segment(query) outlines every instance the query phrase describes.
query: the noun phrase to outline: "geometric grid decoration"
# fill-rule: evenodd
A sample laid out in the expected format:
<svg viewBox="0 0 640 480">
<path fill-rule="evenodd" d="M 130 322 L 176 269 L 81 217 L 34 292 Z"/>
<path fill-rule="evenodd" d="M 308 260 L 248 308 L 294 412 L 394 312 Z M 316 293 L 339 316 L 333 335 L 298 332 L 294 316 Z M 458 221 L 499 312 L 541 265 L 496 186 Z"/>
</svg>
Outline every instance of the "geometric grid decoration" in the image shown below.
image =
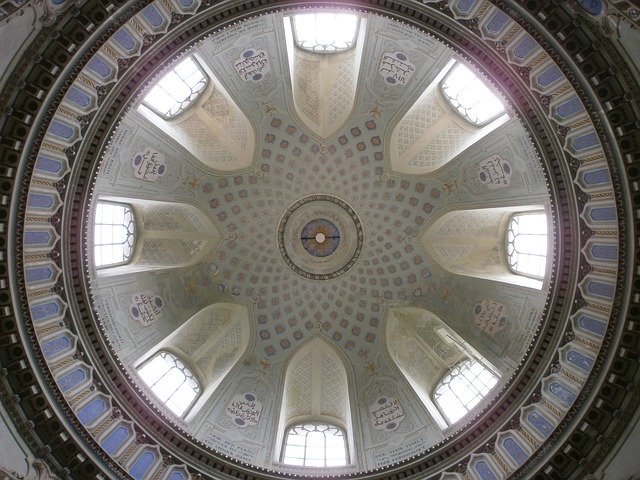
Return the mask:
<svg viewBox="0 0 640 480">
<path fill-rule="evenodd" d="M 101 267 L 119 265 L 128 262 L 133 252 L 135 237 L 135 224 L 132 210 L 128 205 L 102 202 L 97 202 L 94 230 L 94 258 L 96 267 Z"/>
</svg>

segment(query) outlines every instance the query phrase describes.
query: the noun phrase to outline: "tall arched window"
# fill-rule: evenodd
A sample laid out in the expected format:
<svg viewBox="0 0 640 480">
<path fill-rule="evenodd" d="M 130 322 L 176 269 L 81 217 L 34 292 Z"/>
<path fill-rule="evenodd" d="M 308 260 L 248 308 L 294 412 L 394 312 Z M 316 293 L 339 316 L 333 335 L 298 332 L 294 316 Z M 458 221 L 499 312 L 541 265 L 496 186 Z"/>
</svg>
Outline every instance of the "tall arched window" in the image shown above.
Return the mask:
<svg viewBox="0 0 640 480">
<path fill-rule="evenodd" d="M 173 118 L 185 110 L 204 90 L 208 82 L 206 76 L 193 57 L 189 56 L 162 77 L 144 97 L 143 104 L 150 108 L 165 119 Z"/>
<path fill-rule="evenodd" d="M 484 125 L 495 119 L 505 112 L 505 108 L 499 99 L 478 76 L 463 64 L 457 63 L 446 76 L 441 85 L 442 92 L 451 105 L 462 116 L 472 123 L 479 126 Z"/>
<path fill-rule="evenodd" d="M 516 214 L 512 217 L 509 224 L 507 235 L 507 251 L 509 266 L 516 273 L 542 279 L 545 273 L 547 249 L 547 221 L 546 214 L 542 212 Z"/>
<path fill-rule="evenodd" d="M 358 28 L 358 19 L 356 15 L 341 13 L 312 13 L 310 14 L 302 14 L 293 16 L 293 33 L 296 46 L 308 51 L 320 53 L 331 53 L 351 49 L 355 44 Z"/>
<path fill-rule="evenodd" d="M 347 464 L 348 455 L 344 431 L 336 426 L 324 423 L 305 423 L 292 426 L 287 432 L 283 449 L 283 463 L 292 465 L 318 467 L 342 466 Z"/>
<path fill-rule="evenodd" d="M 491 371 L 475 360 L 467 359 L 455 365 L 442 379 L 435 388 L 434 395 L 434 400 L 446 417 L 450 424 L 455 423 L 474 407 L 495 385 L 498 379 Z"/>
<path fill-rule="evenodd" d="M 183 416 L 196 399 L 200 392 L 200 385 L 188 367 L 175 356 L 168 352 L 162 351 L 155 356 L 138 370 L 138 374 L 149 387 L 156 397 L 178 416 Z"/>
<path fill-rule="evenodd" d="M 106 202 L 97 202 L 94 226 L 94 260 L 96 267 L 102 267 L 126 264 L 130 259 L 133 252 L 135 240 L 135 224 L 133 212 L 129 205 Z"/>
</svg>

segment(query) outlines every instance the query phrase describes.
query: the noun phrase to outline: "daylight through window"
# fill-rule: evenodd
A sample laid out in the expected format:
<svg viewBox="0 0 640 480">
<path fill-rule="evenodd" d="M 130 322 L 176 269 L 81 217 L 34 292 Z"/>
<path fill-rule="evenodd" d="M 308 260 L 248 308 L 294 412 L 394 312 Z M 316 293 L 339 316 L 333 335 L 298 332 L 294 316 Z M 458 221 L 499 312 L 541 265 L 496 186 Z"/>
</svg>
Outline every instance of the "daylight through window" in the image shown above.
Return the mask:
<svg viewBox="0 0 640 480">
<path fill-rule="evenodd" d="M 344 431 L 332 425 L 311 423 L 293 426 L 288 430 L 285 440 L 283 459 L 283 463 L 293 465 L 318 467 L 341 466 L 347 464 L 347 452 Z"/>
<path fill-rule="evenodd" d="M 515 215 L 511 219 L 508 230 L 507 247 L 507 251 L 509 264 L 514 272 L 539 278 L 543 278 L 545 272 L 547 248 L 547 221 L 545 213 L 524 213 Z"/>
<path fill-rule="evenodd" d="M 139 369 L 138 374 L 150 388 L 156 397 L 178 416 L 182 416 L 187 410 L 200 392 L 200 386 L 190 370 L 178 359 L 173 355 L 167 352 L 161 352 Z"/>
<path fill-rule="evenodd" d="M 446 76 L 441 85 L 442 91 L 449 102 L 462 116 L 475 125 L 483 125 L 496 118 L 505 112 L 505 108 L 499 99 L 487 86 L 479 77 L 463 64 L 457 63 Z"/>
<path fill-rule="evenodd" d="M 166 118 L 174 117 L 186 109 L 203 91 L 207 84 L 207 78 L 196 62 L 192 57 L 187 57 L 169 72 L 165 74 L 147 94 L 144 98 L 143 103 L 157 113 Z"/>
<path fill-rule="evenodd" d="M 495 385 L 498 379 L 491 371 L 475 360 L 467 359 L 457 364 L 443 378 L 436 388 L 434 394 L 434 399 L 451 424 L 455 423 L 476 405 Z"/>
<path fill-rule="evenodd" d="M 312 14 L 302 14 L 293 16 L 293 28 L 296 45 L 303 49 L 315 52 L 325 53 L 336 52 L 346 50 L 354 46 L 358 28 L 358 18 L 356 15 L 340 13 L 314 13 Z"/>
<path fill-rule="evenodd" d="M 101 267 L 124 264 L 130 260 L 133 251 L 135 236 L 135 224 L 132 211 L 128 205 L 103 202 L 97 202 L 94 228 L 94 259 L 96 267 Z"/>
</svg>

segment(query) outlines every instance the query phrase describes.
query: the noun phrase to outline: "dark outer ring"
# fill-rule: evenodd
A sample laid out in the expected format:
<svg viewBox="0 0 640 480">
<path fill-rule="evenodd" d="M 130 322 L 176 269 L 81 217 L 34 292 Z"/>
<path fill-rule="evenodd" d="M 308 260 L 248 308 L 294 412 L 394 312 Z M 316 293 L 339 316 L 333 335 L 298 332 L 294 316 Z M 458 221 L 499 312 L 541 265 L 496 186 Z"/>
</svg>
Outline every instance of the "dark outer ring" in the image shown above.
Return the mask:
<svg viewBox="0 0 640 480">
<path fill-rule="evenodd" d="M 20 333 L 15 323 L 25 321 L 25 346 L 31 350 L 28 356 L 24 348 L 12 349 L 12 357 L 0 356 L 0 363 L 8 374 L 0 383 L 0 396 L 19 432 L 35 453 L 42 458 L 62 477 L 70 474 L 75 478 L 88 478 L 105 466 L 121 478 L 127 475 L 112 460 L 102 454 L 99 447 L 73 418 L 65 403 L 40 358 L 38 373 L 31 363 L 31 355 L 40 356 L 27 308 L 23 277 L 19 272 L 18 287 L 19 304 L 14 304 L 8 289 L 2 289 L 0 304 L 9 308 L 9 313 L 4 313 L 0 336 L 6 345 L 19 346 L 10 337 Z M 545 472 L 541 478 L 583 478 L 583 473 L 603 459 L 611 449 L 638 405 L 640 399 L 637 392 L 624 391 L 616 409 L 617 414 L 606 428 L 590 423 L 596 433 L 580 431 L 581 419 L 587 419 L 587 413 L 598 411 L 597 403 L 607 398 L 601 389 L 588 401 L 583 394 L 577 403 L 585 408 L 572 408 L 567 417 L 573 417 L 572 422 L 563 422 L 554 435 L 544 446 L 546 460 L 530 462 L 517 473 Z M 615 380 L 605 380 L 614 356 L 626 360 L 616 347 L 620 331 L 637 332 L 640 318 L 640 304 L 630 300 L 628 312 L 619 287 L 616 293 L 611 325 L 603 344 L 603 352 L 589 382 L 616 388 Z M 10 285 L 14 281 L 9 273 L 13 265 L 22 273 L 21 246 L 21 229 L 29 175 L 18 178 L 4 170 L 0 175 L 10 185 L 1 187 L 12 201 L 0 206 L 3 215 L 8 219 L 16 203 L 21 214 L 16 221 L 17 231 L 16 238 L 9 239 L 6 229 L 0 236 L 4 242 L 2 248 L 5 254 L 10 242 L 16 241 L 11 252 L 13 264 L 8 263 L 6 254 L 0 263 L 2 267 L 1 277 Z M 623 134 L 608 135 L 599 118 L 594 116 L 597 131 L 605 148 L 630 152 L 629 161 L 624 168 L 608 154 L 608 163 L 614 167 L 613 181 L 618 207 L 625 206 L 629 210 L 640 203 L 636 195 L 627 203 L 621 193 L 634 181 L 640 179 L 638 164 L 640 153 L 638 148 L 625 147 Z M 37 55 L 56 42 L 51 33 L 56 31 L 56 27 L 45 30 L 30 46 L 31 55 L 17 66 L 11 79 L 2 92 L 2 100 L 16 108 L 3 112 L 3 122 L 10 118 L 19 118 L 21 104 L 16 98 L 20 83 L 25 79 L 30 67 L 41 65 L 46 59 Z M 603 62 L 614 72 L 613 77 L 619 80 L 631 93 L 635 84 L 619 55 L 588 21 L 571 14 L 577 21 L 566 25 L 562 37 L 556 35 L 553 40 L 562 46 L 573 37 L 568 31 L 582 33 L 593 42 L 604 46 Z M 53 112 L 54 107 L 58 105 L 70 81 L 66 81 L 57 95 L 46 95 L 51 89 L 44 89 L 46 101 L 41 100 L 36 108 L 44 117 L 44 121 L 28 128 L 35 139 L 26 148 L 26 172 L 32 169 L 36 151 Z M 222 475 L 242 475 L 248 479 L 281 477 L 271 472 L 251 470 L 220 458 L 212 464 L 199 455 L 194 464 L 219 470 Z M 638 249 L 628 242 L 626 236 L 630 230 L 640 233 L 636 218 L 628 230 L 621 224 L 620 234 L 621 244 L 618 280 L 626 280 L 627 265 Z M 432 21 L 425 20 L 408 2 L 388 2 L 380 6 L 368 7 L 385 11 L 401 20 L 411 21 L 411 17 L 433 27 Z M 423 459 L 405 467 L 369 473 L 366 478 L 405 478 L 410 475 L 425 478 Z M 72 425 L 86 446 L 81 446 L 74 437 L 58 440 L 53 449 L 44 447 L 62 427 L 56 417 L 60 409 L 68 414 L 63 423 Z M 572 432 L 598 443 L 598 448 L 579 462 L 568 453 L 551 454 L 577 448 Z M 602 95 L 600 99 L 584 94 L 591 86 L 577 85 L 578 92 L 589 109 L 596 111 L 594 105 L 604 105 L 605 101 L 618 99 L 614 94 Z M 59 18 L 57 25 L 60 29 L 69 20 L 78 15 L 90 18 L 95 5 L 88 2 L 79 9 L 71 9 Z M 526 3 L 532 18 L 543 6 L 547 12 L 571 12 L 569 7 L 550 3 L 546 7 L 533 0 Z M 246 8 L 256 7 L 253 2 L 240 6 L 230 6 L 228 11 L 216 18 L 219 22 L 243 16 Z M 1 153 L 2 165 L 14 166 L 21 152 L 3 144 Z M 73 234 L 78 236 L 82 213 L 74 203 L 71 224 Z M 79 65 L 85 64 L 92 52 L 107 39 L 103 36 L 80 55 Z M 116 14 L 116 22 L 107 29 L 112 33 L 118 26 L 118 20 L 136 13 L 137 9 L 132 8 Z M 68 460 L 89 446 L 94 453 L 84 461 L 75 459 L 70 464 Z M 20 401 L 32 387 L 36 389 L 45 388 L 47 395 L 38 394 L 27 402 Z M 532 25 L 529 30 L 548 52 L 552 48 Z M 629 123 L 640 118 L 637 112 L 638 95 L 627 100 L 635 109 Z M 631 293 L 638 293 L 637 274 L 634 270 L 630 284 Z M 48 408 L 53 408 L 53 418 L 38 414 Z M 83 181 L 88 180 L 90 167 L 85 166 L 82 171 Z M 30 406 L 34 398 L 41 402 L 34 411 Z M 560 66 L 572 78 L 566 64 L 560 59 Z M 96 19 L 94 23 L 98 30 L 105 22 Z M 579 62 L 578 68 L 586 70 L 589 63 Z M 73 72 L 65 71 L 73 78 L 80 70 L 76 67 Z M 26 362 L 27 368 L 16 367 L 22 359 Z M 499 6 L 510 8 L 505 2 L 494 0 Z M 141 0 L 138 5 L 142 7 L 150 2 Z M 61 254 L 59 244 L 53 253 Z M 90 319 L 85 318 L 85 326 L 89 328 Z M 552 58 L 558 61 L 558 56 L 551 51 Z M 621 213 L 619 223 L 627 220 Z M 48 385 L 40 384 L 41 379 L 47 380 Z M 595 382 L 597 374 L 604 380 Z M 60 185 L 63 193 L 67 185 Z M 54 408 L 50 402 L 59 403 Z M 449 452 L 455 455 L 457 448 Z"/>
</svg>

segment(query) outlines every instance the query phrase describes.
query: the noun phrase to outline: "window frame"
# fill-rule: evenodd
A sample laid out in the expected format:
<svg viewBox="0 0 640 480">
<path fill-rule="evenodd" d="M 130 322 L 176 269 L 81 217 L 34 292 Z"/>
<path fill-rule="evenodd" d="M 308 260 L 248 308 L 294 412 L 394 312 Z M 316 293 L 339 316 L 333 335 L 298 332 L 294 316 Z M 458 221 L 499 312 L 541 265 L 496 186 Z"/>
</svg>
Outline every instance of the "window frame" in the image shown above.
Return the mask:
<svg viewBox="0 0 640 480">
<path fill-rule="evenodd" d="M 153 80 L 151 85 L 145 89 L 140 105 L 148 109 L 161 118 L 166 121 L 171 121 L 176 119 L 183 115 L 195 105 L 198 99 L 202 97 L 211 83 L 211 80 L 194 54 L 186 56 L 175 62 L 172 67 L 164 72 Z M 201 73 L 204 79 L 204 85 L 195 94 L 194 98 L 188 101 L 187 105 L 179 109 L 177 113 L 170 115 L 164 114 L 155 107 L 145 100 L 151 92 L 168 74 L 172 72 L 187 59 L 191 59 L 200 73 Z M 187 100 L 183 100 L 180 104 L 184 104 Z M 180 79 L 186 84 L 182 78 Z"/>
<path fill-rule="evenodd" d="M 129 203 L 98 199 L 95 205 L 93 217 L 93 240 L 91 245 L 93 258 L 93 266 L 98 270 L 104 270 L 116 267 L 127 265 L 132 263 L 135 256 L 137 247 L 139 243 L 139 231 L 137 214 L 133 205 Z M 97 219 L 98 207 L 102 204 L 106 204 L 124 207 L 128 209 L 132 218 L 133 231 L 127 238 L 127 242 L 129 237 L 133 237 L 130 253 L 127 258 L 119 262 L 97 265 L 96 260 L 96 246 L 118 245 L 113 243 L 96 245 L 96 229 L 97 225 L 119 225 L 114 223 L 98 223 Z M 123 222 L 122 225 L 126 228 Z"/>
<path fill-rule="evenodd" d="M 293 467 L 308 468 L 340 468 L 350 465 L 349 448 L 349 443 L 346 430 L 340 426 L 334 423 L 316 419 L 305 421 L 297 421 L 289 425 L 285 430 L 282 442 L 282 446 L 280 456 L 280 462 Z M 327 461 L 327 447 L 326 440 L 327 436 L 325 433 L 324 460 L 325 465 L 319 466 L 305 465 L 307 458 L 307 444 L 306 439 L 310 431 L 307 431 L 305 438 L 303 465 L 298 465 L 286 462 L 285 459 L 288 444 L 288 439 L 291 431 L 297 428 L 304 428 L 308 425 L 314 425 L 314 427 L 325 426 L 338 432 L 340 432 L 343 440 L 345 464 L 339 465 L 326 465 Z"/>
<path fill-rule="evenodd" d="M 445 86 L 447 80 L 454 72 L 457 67 L 462 66 L 468 69 L 498 100 L 502 105 L 502 99 L 497 95 L 492 87 L 486 83 L 484 78 L 475 72 L 473 68 L 460 61 L 456 60 L 455 62 L 447 72 L 439 83 L 439 89 L 445 100 L 449 106 L 457 115 L 468 123 L 478 128 L 484 127 L 490 124 L 507 113 L 507 109 L 504 104 L 502 111 L 482 122 L 478 123 L 472 120 L 466 113 L 462 113 L 452 102 L 452 97 L 446 93 Z M 469 110 L 469 108 L 464 108 L 465 112 Z"/>
<path fill-rule="evenodd" d="M 135 368 L 136 373 L 141 380 L 143 385 L 150 391 L 154 399 L 175 415 L 182 419 L 186 418 L 203 393 L 203 385 L 198 376 L 180 356 L 172 351 L 161 349 L 138 365 Z M 185 408 L 181 414 L 176 413 L 172 408 L 167 405 L 167 402 L 177 391 L 179 387 L 168 397 L 166 401 L 162 401 L 153 389 L 152 385 L 148 384 L 140 373 L 141 370 L 155 359 L 164 354 L 170 355 L 174 361 L 181 362 L 184 368 L 180 369 L 177 365 L 171 367 L 152 384 L 155 385 L 170 372 L 173 368 L 177 368 L 184 372 L 184 369 L 191 374 L 191 378 L 196 382 L 198 389 L 195 396 Z M 185 379 L 188 378 L 185 374 Z"/>
<path fill-rule="evenodd" d="M 537 280 L 544 281 L 548 267 L 547 263 L 549 250 L 549 241 L 548 216 L 546 210 L 533 210 L 529 211 L 521 211 L 513 213 L 509 218 L 506 228 L 506 232 L 504 236 L 505 240 L 505 253 L 507 265 L 512 274 L 534 279 Z M 516 217 L 530 215 L 539 215 L 544 213 L 547 224 L 546 240 L 547 252 L 544 257 L 544 264 L 545 268 L 542 276 L 536 275 L 526 272 L 519 271 L 512 266 L 511 257 L 513 256 L 509 254 L 509 247 L 512 242 L 508 239 L 511 232 L 511 225 Z M 542 256 L 526 253 L 524 255 L 532 255 L 540 257 Z"/>
<path fill-rule="evenodd" d="M 361 16 L 354 12 L 342 12 L 321 11 L 317 12 L 297 13 L 291 15 L 289 18 L 291 29 L 294 47 L 302 51 L 313 54 L 327 55 L 344 53 L 355 49 L 358 42 L 362 20 Z M 320 14 L 333 14 L 337 15 L 340 14 L 351 15 L 356 18 L 356 26 L 354 31 L 352 44 L 349 47 L 335 50 L 316 50 L 312 48 L 305 47 L 300 44 L 295 23 L 295 17 L 305 15 L 317 15 Z"/>
<path fill-rule="evenodd" d="M 462 419 L 478 405 L 496 386 L 500 379 L 499 375 L 491 369 L 487 367 L 484 363 L 474 358 L 468 357 L 459 361 L 444 374 L 436 384 L 431 395 L 432 400 L 448 426 L 454 425 Z M 476 389 L 476 393 L 471 401 L 480 395 L 479 400 L 471 407 L 468 406 L 469 402 L 465 405 L 456 393 L 456 398 L 466 411 L 465 413 L 455 420 L 452 420 L 442 406 L 437 392 L 441 387 L 445 385 L 445 379 L 450 378 L 446 385 L 450 385 L 451 381 L 458 376 L 463 375 L 462 368 L 466 364 L 472 364 L 466 369 L 468 370 L 475 364 L 479 365 L 495 379 L 493 386 L 489 387 L 486 393 L 482 394 L 480 390 Z M 477 381 L 478 377 L 476 374 L 475 378 Z M 455 394 L 451 388 L 448 389 Z M 458 371 L 455 376 L 452 374 Z"/>
</svg>

